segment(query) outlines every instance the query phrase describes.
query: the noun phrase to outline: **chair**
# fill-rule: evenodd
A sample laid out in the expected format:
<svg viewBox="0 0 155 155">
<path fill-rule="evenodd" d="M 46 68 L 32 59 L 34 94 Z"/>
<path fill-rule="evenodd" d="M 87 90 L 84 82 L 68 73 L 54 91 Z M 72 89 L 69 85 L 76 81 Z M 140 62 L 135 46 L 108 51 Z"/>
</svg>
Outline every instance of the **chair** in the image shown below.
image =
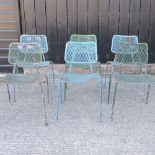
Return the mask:
<svg viewBox="0 0 155 155">
<path fill-rule="evenodd" d="M 16 66 L 18 67 L 23 65 L 28 66 L 32 66 L 30 65 L 36 66 L 43 61 L 42 58 L 42 52 L 41 52 L 39 44 L 35 43 L 12 43 L 9 45 L 9 49 L 8 62 L 14 66 Z M 10 103 L 12 103 L 9 88 L 8 84 L 9 85 L 13 85 L 13 86 L 17 85 L 21 85 L 26 84 L 26 85 L 34 83 L 38 83 L 40 85 L 41 89 L 43 105 L 44 109 L 45 125 L 48 125 L 47 119 L 46 108 L 45 98 L 43 90 L 43 83 L 46 83 L 48 86 L 48 81 L 46 77 L 46 76 L 37 73 L 35 74 L 16 74 L 16 72 L 11 73 L 13 74 L 8 74 L 3 77 L 0 78 L 0 84 L 6 84 L 7 86 L 8 94 Z M 49 101 L 49 95 L 48 97 L 48 103 Z M 47 92 L 49 91 L 47 88 Z M 15 99 L 15 95 L 14 93 L 14 97 Z"/>
<path fill-rule="evenodd" d="M 139 71 L 134 73 L 130 73 L 129 71 L 123 72 L 119 70 L 118 72 L 113 73 L 113 76 L 116 82 L 115 87 L 114 93 L 113 100 L 112 108 L 111 119 L 113 119 L 114 111 L 115 101 L 118 84 L 119 83 L 121 82 L 126 83 L 144 84 L 146 84 L 148 85 L 147 97 L 146 98 L 146 103 L 148 103 L 148 99 L 150 87 L 150 83 L 155 82 L 155 78 L 147 74 L 147 70 L 148 54 L 148 45 L 145 43 L 121 43 L 120 45 L 123 50 L 124 47 L 124 51 L 128 51 L 128 53 L 132 53 L 133 54 L 132 59 L 133 59 L 132 64 L 133 69 L 135 66 L 136 65 L 140 65 L 142 67 L 143 64 L 144 69 L 140 70 L 140 73 Z M 121 55 L 121 52 L 120 53 Z"/>
<path fill-rule="evenodd" d="M 111 82 L 112 76 L 114 69 L 115 68 L 119 67 L 123 65 L 129 65 L 133 63 L 133 55 L 134 53 L 132 54 L 131 52 L 135 52 L 131 50 L 130 53 L 128 53 L 127 49 L 126 51 L 122 51 L 122 49 L 120 49 L 120 43 L 125 43 L 123 42 L 130 43 L 138 43 L 138 37 L 134 35 L 114 35 L 112 38 L 111 52 L 115 54 L 114 56 L 114 60 L 112 61 L 107 61 L 106 66 L 106 70 L 105 68 L 106 74 L 107 76 L 107 68 L 108 64 L 111 64 L 112 66 L 112 70 L 109 77 L 108 92 L 108 102 L 109 104 L 110 94 Z M 105 77 L 105 86 L 106 84 L 106 75 Z"/>
<path fill-rule="evenodd" d="M 99 103 L 100 109 L 100 119 L 101 121 L 102 113 L 102 81 L 100 75 L 93 72 L 93 68 L 92 65 L 97 62 L 97 46 L 95 42 L 73 42 L 69 41 L 71 42 L 67 42 L 65 50 L 65 54 L 64 58 L 66 63 L 70 64 L 68 72 L 66 72 L 63 74 L 58 82 L 58 91 L 57 102 L 57 106 L 56 117 L 58 121 L 58 119 L 60 103 L 62 103 L 62 83 L 73 83 L 77 84 L 81 83 L 84 84 L 88 84 L 94 82 L 95 82 L 99 83 L 100 93 L 100 105 Z M 75 64 L 85 64 L 89 65 L 89 66 L 91 73 L 72 73 L 72 65 L 74 65 Z"/>
<path fill-rule="evenodd" d="M 72 34 L 70 37 L 70 41 L 77 42 L 95 42 L 97 46 L 97 39 L 95 35 L 86 35 L 76 34 Z M 86 69 L 90 69 L 90 68 L 89 64 L 85 63 L 81 64 L 75 63 L 77 64 L 72 64 L 72 68 L 79 68 Z M 99 61 L 93 64 L 92 65 L 93 70 L 97 70 L 101 75 L 101 64 Z M 69 63 L 65 63 L 66 72 L 68 72 L 68 69 L 70 65 Z M 65 92 L 64 98 L 66 98 L 66 94 L 67 84 L 65 84 L 65 89 L 64 94 Z"/>
<path fill-rule="evenodd" d="M 95 42 L 97 46 L 97 39 L 95 35 L 86 35 L 76 34 L 72 34 L 70 38 L 70 41 L 77 42 Z M 72 65 L 72 67 L 77 68 L 89 69 L 89 66 L 86 64 L 81 64 L 83 65 L 79 64 L 76 64 Z M 93 69 L 97 69 L 101 75 L 101 63 L 99 62 L 92 64 Z M 66 71 L 69 66 L 68 62 L 67 64 L 66 62 Z"/>
<path fill-rule="evenodd" d="M 51 73 L 50 70 L 47 74 L 49 81 L 51 92 L 53 91 L 54 77 L 54 71 L 53 62 L 51 61 L 46 61 L 45 58 L 44 53 L 45 55 L 48 51 L 48 46 L 47 37 L 44 35 L 32 35 L 24 34 L 20 36 L 20 43 L 37 43 L 41 46 L 40 47 L 42 53 L 43 61 L 34 66 L 32 65 L 30 66 L 29 64 L 28 66 L 23 64 L 20 66 L 18 67 L 27 68 L 36 68 L 38 72 L 38 70 L 39 68 L 48 67 L 50 66 L 51 63 L 52 68 L 51 72 L 52 71 Z M 51 80 L 52 78 L 53 82 Z"/>
</svg>

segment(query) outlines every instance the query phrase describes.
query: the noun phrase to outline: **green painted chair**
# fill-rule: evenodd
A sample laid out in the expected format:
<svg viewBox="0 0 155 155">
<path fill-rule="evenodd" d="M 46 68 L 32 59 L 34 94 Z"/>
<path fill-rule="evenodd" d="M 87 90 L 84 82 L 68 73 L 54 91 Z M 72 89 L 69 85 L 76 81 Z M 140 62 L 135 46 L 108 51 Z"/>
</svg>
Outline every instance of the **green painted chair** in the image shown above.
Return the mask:
<svg viewBox="0 0 155 155">
<path fill-rule="evenodd" d="M 155 82 L 155 76 L 154 78 L 150 75 L 147 74 L 148 53 L 148 45 L 145 43 L 121 43 L 120 45 L 120 49 L 123 49 L 117 52 L 120 54 L 124 54 L 123 53 L 129 54 L 130 57 L 132 61 L 131 67 L 134 69 L 136 69 L 136 71 L 134 71 L 134 73 L 129 70 L 125 70 L 121 69 L 116 72 L 113 73 L 113 78 L 114 78 L 116 82 L 114 92 L 112 108 L 111 119 L 113 119 L 115 102 L 117 89 L 118 85 L 118 83 L 127 83 L 132 84 L 130 83 L 141 84 L 146 84 L 148 85 L 148 89 L 146 99 L 146 103 L 148 103 L 148 99 L 150 88 L 150 84 L 154 82 Z M 122 55 L 122 60 L 121 58 L 120 62 L 124 63 L 124 59 Z M 136 66 L 139 66 L 140 68 L 140 70 L 137 70 Z M 132 52 L 132 56 L 130 55 Z"/>
<path fill-rule="evenodd" d="M 134 63 L 133 55 L 134 55 L 136 51 L 132 50 L 129 51 L 121 46 L 119 45 L 122 43 L 138 43 L 138 37 L 134 35 L 115 35 L 112 37 L 111 52 L 114 53 L 114 60 L 112 61 L 107 61 L 106 66 L 105 73 L 106 71 L 105 78 L 105 84 L 106 86 L 107 72 L 107 67 L 110 63 L 112 67 L 112 69 L 109 75 L 111 76 L 109 76 L 108 93 L 108 104 L 109 102 L 110 96 L 110 92 L 112 79 L 112 75 L 114 71 L 114 69 L 120 67 L 120 66 L 129 65 L 133 63 Z"/>
<path fill-rule="evenodd" d="M 9 46 L 9 50 L 8 61 L 9 63 L 16 67 L 20 67 L 21 65 L 30 66 L 36 66 L 43 61 L 42 56 L 42 52 L 41 52 L 39 44 L 35 43 L 11 43 Z M 49 101 L 49 94 L 48 83 L 48 79 L 44 75 L 37 73 L 33 74 L 32 72 L 29 74 L 16 74 L 16 72 L 11 73 L 13 74 L 8 74 L 3 77 L 0 77 L 0 84 L 6 84 L 10 103 L 12 103 L 9 87 L 9 85 L 13 85 L 15 89 L 15 87 L 17 85 L 22 85 L 26 84 L 27 85 L 36 83 L 40 84 L 42 96 L 41 94 L 44 109 L 45 125 L 48 125 L 47 119 L 46 108 L 45 97 L 43 89 L 43 84 L 46 83 L 47 85 L 48 103 Z M 16 97 L 15 92 L 15 90 L 14 91 L 14 101 L 16 100 L 15 97 Z M 39 93 L 38 96 L 40 96 Z M 30 90 L 30 87 L 29 88 Z"/>
<path fill-rule="evenodd" d="M 70 37 L 70 41 L 77 42 L 95 42 L 97 46 L 97 39 L 95 35 L 88 35 L 76 34 L 72 34 Z M 78 68 L 85 69 L 89 70 L 90 68 L 89 64 L 85 63 L 81 64 L 75 63 L 77 64 L 72 64 L 72 68 Z M 93 71 L 96 71 L 100 73 L 101 75 L 101 64 L 98 60 L 98 62 L 92 64 Z M 65 63 L 65 68 L 67 73 L 68 71 L 68 67 L 69 69 L 70 65 L 69 63 Z M 66 94 L 67 84 L 65 84 L 65 89 L 64 94 L 65 92 L 64 98 L 66 98 Z"/>
</svg>

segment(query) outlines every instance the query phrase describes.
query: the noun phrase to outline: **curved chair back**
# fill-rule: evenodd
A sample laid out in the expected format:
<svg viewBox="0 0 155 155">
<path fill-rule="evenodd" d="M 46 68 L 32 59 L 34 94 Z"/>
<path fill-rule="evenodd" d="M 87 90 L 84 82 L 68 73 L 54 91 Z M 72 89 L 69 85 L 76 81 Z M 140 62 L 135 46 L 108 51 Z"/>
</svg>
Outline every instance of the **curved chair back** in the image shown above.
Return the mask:
<svg viewBox="0 0 155 155">
<path fill-rule="evenodd" d="M 38 43 L 40 46 L 43 53 L 47 53 L 48 51 L 48 46 L 47 37 L 44 35 L 32 35 L 24 34 L 20 36 L 20 43 Z"/>
<path fill-rule="evenodd" d="M 148 63 L 148 44 L 146 43 L 127 43 L 123 42 L 125 43 L 120 43 L 120 48 L 117 54 L 120 56 L 117 56 L 117 62 L 119 59 L 119 62 L 124 64 L 128 63 L 133 64 L 144 64 Z"/>
<path fill-rule="evenodd" d="M 75 63 L 80 64 L 81 63 L 89 64 L 96 63 L 98 59 L 97 52 L 97 47 L 95 42 L 73 42 L 71 41 L 66 43 L 65 54 L 65 62 L 70 63 L 77 64 Z"/>
<path fill-rule="evenodd" d="M 97 43 L 97 39 L 95 35 L 86 35 L 76 34 L 72 34 L 70 38 L 70 41 L 79 42 L 93 42 Z"/>
<path fill-rule="evenodd" d="M 115 35 L 112 37 L 112 41 L 111 50 L 113 53 L 117 53 L 119 50 L 119 43 L 125 42 L 130 43 L 138 43 L 138 37 L 134 35 L 128 36 L 130 35 Z"/>
<path fill-rule="evenodd" d="M 25 65 L 27 64 L 32 65 L 32 64 L 34 65 L 39 63 L 42 62 L 42 54 L 39 44 L 35 43 L 11 43 L 9 46 L 9 50 L 8 61 L 10 64 L 17 65 L 17 66 L 20 65 Z"/>
</svg>

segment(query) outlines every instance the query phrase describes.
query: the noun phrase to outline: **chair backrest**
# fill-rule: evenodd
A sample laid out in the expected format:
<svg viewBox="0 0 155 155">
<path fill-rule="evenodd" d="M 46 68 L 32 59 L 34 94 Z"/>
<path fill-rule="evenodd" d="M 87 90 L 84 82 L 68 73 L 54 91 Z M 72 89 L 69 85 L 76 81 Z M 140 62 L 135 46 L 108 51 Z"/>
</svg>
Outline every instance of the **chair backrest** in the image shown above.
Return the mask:
<svg viewBox="0 0 155 155">
<path fill-rule="evenodd" d="M 24 34 L 20 36 L 20 43 L 38 43 L 40 46 L 43 53 L 47 53 L 48 51 L 48 46 L 47 37 L 44 35 L 32 35 Z"/>
<path fill-rule="evenodd" d="M 41 62 L 42 62 L 42 52 L 41 52 L 39 44 L 35 43 L 12 43 L 9 45 L 9 49 L 8 62 L 11 64 L 16 65 L 24 63 L 25 64 L 37 64 Z"/>
<path fill-rule="evenodd" d="M 127 35 L 114 35 L 112 38 L 111 52 L 116 53 L 119 51 L 119 43 L 125 42 L 130 43 L 138 43 L 138 37 L 134 35 L 129 35 L 131 36 Z"/>
<path fill-rule="evenodd" d="M 79 63 L 84 64 L 82 63 L 89 64 L 96 63 L 98 59 L 97 52 L 97 46 L 95 42 L 75 42 L 71 41 L 66 43 L 65 54 L 65 58 L 64 56 L 65 62 L 72 64 L 81 64 Z"/>
<path fill-rule="evenodd" d="M 70 38 L 70 42 L 71 41 L 77 42 L 75 41 L 80 42 L 93 42 L 97 43 L 97 39 L 95 35 L 86 35 L 76 34 L 72 34 Z"/>
<path fill-rule="evenodd" d="M 124 64 L 126 63 L 135 64 L 144 64 L 148 63 L 148 44 L 146 43 L 127 43 L 123 42 L 125 43 L 120 43 L 120 49 L 116 55 L 118 54 L 117 58 L 117 62 L 119 58 L 119 62 L 120 62 Z M 124 53 L 126 54 L 123 54 Z"/>
</svg>

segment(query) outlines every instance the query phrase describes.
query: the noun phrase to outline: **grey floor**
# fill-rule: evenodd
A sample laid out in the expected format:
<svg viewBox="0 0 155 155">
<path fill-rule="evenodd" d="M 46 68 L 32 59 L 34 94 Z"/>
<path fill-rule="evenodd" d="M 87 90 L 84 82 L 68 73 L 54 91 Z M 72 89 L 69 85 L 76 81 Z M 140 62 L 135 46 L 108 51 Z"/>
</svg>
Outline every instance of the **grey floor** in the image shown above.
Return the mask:
<svg viewBox="0 0 155 155">
<path fill-rule="evenodd" d="M 120 84 L 118 87 L 118 93 L 116 99 L 116 104 L 114 116 L 114 120 L 110 121 L 111 104 L 107 105 L 107 94 L 106 89 L 104 90 L 103 113 L 103 122 L 99 123 L 99 113 L 98 92 L 97 85 L 92 83 L 91 85 L 80 86 L 70 85 L 67 97 L 67 101 L 61 105 L 59 121 L 55 121 L 55 101 L 52 101 L 47 107 L 49 126 L 44 126 L 44 119 L 40 88 L 38 85 L 28 85 L 20 86 L 17 91 L 18 98 L 17 102 L 10 106 L 8 98 L 6 86 L 1 86 L 0 91 L 0 155 L 20 155 L 24 154 L 29 155 L 29 154 L 44 155 L 155 155 L 155 85 L 152 85 L 148 105 L 144 104 L 146 95 L 144 86 L 140 85 L 124 85 Z M 113 96 L 114 82 L 112 85 L 112 91 L 111 95 Z M 54 95 L 56 98 L 57 91 L 56 87 Z"/>
</svg>

